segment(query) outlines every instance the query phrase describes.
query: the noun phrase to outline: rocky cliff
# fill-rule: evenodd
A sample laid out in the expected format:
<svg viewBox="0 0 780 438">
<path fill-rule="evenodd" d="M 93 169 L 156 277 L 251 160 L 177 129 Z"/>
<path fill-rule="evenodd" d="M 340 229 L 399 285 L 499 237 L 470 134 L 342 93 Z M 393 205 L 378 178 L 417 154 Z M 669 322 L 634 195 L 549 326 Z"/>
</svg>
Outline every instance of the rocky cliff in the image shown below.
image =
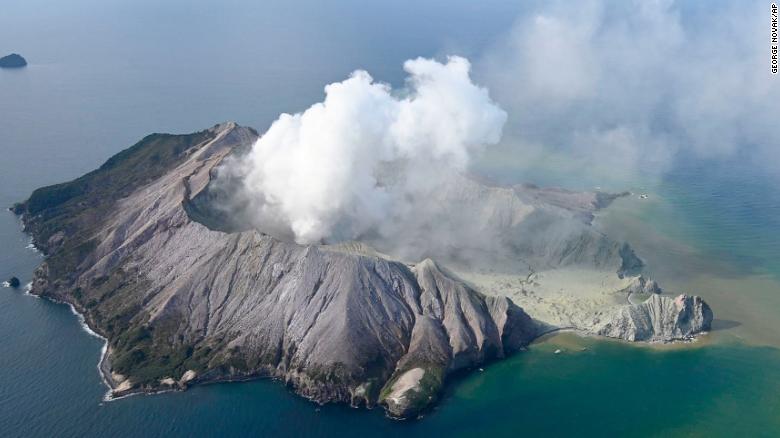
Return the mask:
<svg viewBox="0 0 780 438">
<path fill-rule="evenodd" d="M 657 341 L 666 342 L 672 340 L 687 340 L 702 332 L 710 329 L 713 317 L 710 307 L 699 296 L 680 295 L 674 298 L 653 294 L 644 303 L 620 307 L 613 310 L 594 322 L 591 331 L 598 335 L 635 341 Z"/>
<path fill-rule="evenodd" d="M 101 367 L 115 395 L 180 387 L 199 382 L 270 376 L 284 381 L 302 395 L 319 402 L 341 401 L 357 405 L 383 404 L 392 416 L 411 417 L 434 402 L 449 373 L 498 359 L 521 348 L 538 335 L 538 325 L 507 297 L 485 296 L 432 259 L 406 263 L 356 244 L 303 246 L 250 229 L 228 226 L 229 212 L 214 213 L 209 205 L 219 164 L 250 146 L 258 136 L 254 130 L 229 123 L 189 135 L 154 134 L 115 156 L 98 169 L 73 181 L 36 190 L 26 202 L 13 206 L 46 259 L 36 271 L 31 292 L 72 303 L 92 328 L 107 338 L 108 350 Z M 608 200 L 603 197 L 529 187 L 485 189 L 470 181 L 456 192 L 471 199 L 508 199 L 512 209 L 484 204 L 481 211 L 486 224 L 498 221 L 511 231 L 511 246 L 520 256 L 543 264 L 600 263 L 621 271 L 641 265 L 631 249 L 587 228 L 590 214 Z M 614 316 L 599 329 L 601 334 L 635 340 L 692 334 L 706 326 L 706 305 L 694 298 L 681 304 L 662 302 Z M 548 235 L 523 233 L 542 222 Z M 574 219 L 583 226 L 569 226 Z"/>
<path fill-rule="evenodd" d="M 378 257 L 281 241 L 254 230 L 231 233 L 214 231 L 189 218 L 184 206 L 208 185 L 212 169 L 237 146 L 249 144 L 257 137 L 252 130 L 228 124 L 200 133 L 182 137 L 152 136 L 125 153 L 113 158 L 97 171 L 71 183 L 40 189 L 25 203 L 15 207 L 47 258 L 37 271 L 32 292 L 71 302 L 83 313 L 91 326 L 110 340 L 105 372 L 118 394 L 202 381 L 272 376 L 288 382 L 297 392 L 319 402 L 336 401 L 372 405 L 385 402 L 392 415 L 411 416 L 433 402 L 448 372 L 501 357 L 526 345 L 536 334 L 533 321 L 507 298 L 483 297 L 428 259 L 414 266 Z M 424 369 L 421 381 L 389 399 L 389 389 L 410 369 Z M 134 171 L 136 179 L 124 179 L 124 171 Z M 143 167 L 149 159 L 162 168 Z"/>
</svg>

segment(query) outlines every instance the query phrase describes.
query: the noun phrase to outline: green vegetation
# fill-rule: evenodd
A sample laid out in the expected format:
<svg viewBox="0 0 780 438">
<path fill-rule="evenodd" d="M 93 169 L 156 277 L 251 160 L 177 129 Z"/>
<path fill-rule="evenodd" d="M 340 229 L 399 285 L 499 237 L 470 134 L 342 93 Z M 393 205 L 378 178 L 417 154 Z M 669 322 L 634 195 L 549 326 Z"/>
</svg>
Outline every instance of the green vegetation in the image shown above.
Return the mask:
<svg viewBox="0 0 780 438">
<path fill-rule="evenodd" d="M 209 139 L 212 134 L 208 131 L 184 135 L 154 134 L 149 135 L 133 146 L 113 156 L 98 169 L 72 181 L 36 189 L 27 201 L 14 206 L 13 210 L 18 214 L 24 214 L 26 230 L 31 233 L 35 243 L 47 256 L 50 281 L 65 280 L 87 257 L 97 244 L 92 241 L 95 230 L 110 211 L 116 201 L 130 194 L 137 188 L 154 180 L 186 157 L 186 151 L 193 146 Z"/>
<path fill-rule="evenodd" d="M 87 311 L 94 322 L 103 329 L 111 341 L 113 351 L 112 366 L 115 371 L 132 377 L 134 382 L 143 385 L 156 385 L 159 380 L 166 377 L 180 377 L 188 368 L 200 372 L 204 370 L 209 348 L 197 349 L 176 335 L 182 318 L 173 317 L 164 319 L 165 323 L 151 323 L 148 319 L 148 315 L 141 311 L 144 297 L 147 293 L 148 286 L 137 273 L 130 273 L 118 268 L 109 276 L 96 279 L 88 290 L 78 289 L 72 294 L 83 302 L 87 300 Z"/>
<path fill-rule="evenodd" d="M 444 382 L 444 370 L 440 364 L 428 363 L 430 364 L 409 364 L 401 370 L 397 370 L 381 390 L 379 398 L 380 402 L 385 400 L 392 391 L 392 387 L 400 377 L 408 371 L 415 368 L 423 368 L 425 371 L 419 383 L 419 390 L 412 390 L 406 393 L 408 404 L 407 412 L 419 412 L 423 411 L 427 408 L 436 400 Z"/>
<path fill-rule="evenodd" d="M 191 346 L 165 342 L 166 335 L 158 332 L 153 326 L 140 326 L 130 330 L 119 351 L 115 352 L 112 364 L 114 370 L 120 373 L 132 376 L 133 381 L 142 385 L 155 384 L 164 377 L 180 377 L 188 369 L 192 368 L 199 369 L 199 365 L 190 360 L 194 350 Z"/>
<path fill-rule="evenodd" d="M 116 371 L 133 377 L 134 381 L 141 384 L 156 384 L 159 379 L 169 376 L 179 376 L 189 369 L 201 369 L 194 357 L 194 349 L 180 339 L 176 339 L 177 318 L 169 318 L 166 326 L 149 325 L 148 316 L 140 312 L 149 286 L 138 273 L 117 268 L 108 275 L 94 280 L 89 287 L 73 287 L 73 280 L 79 268 L 88 264 L 97 245 L 96 234 L 118 200 L 160 177 L 185 159 L 191 147 L 213 138 L 211 131 L 202 131 L 194 134 L 184 135 L 155 134 L 149 135 L 133 146 L 113 156 L 98 169 L 72 181 L 36 189 L 27 201 L 14 206 L 14 212 L 23 215 L 26 230 L 32 234 L 35 243 L 46 255 L 50 289 L 43 293 L 66 294 L 81 309 L 92 324 L 112 341 L 113 356 L 112 365 Z"/>
</svg>

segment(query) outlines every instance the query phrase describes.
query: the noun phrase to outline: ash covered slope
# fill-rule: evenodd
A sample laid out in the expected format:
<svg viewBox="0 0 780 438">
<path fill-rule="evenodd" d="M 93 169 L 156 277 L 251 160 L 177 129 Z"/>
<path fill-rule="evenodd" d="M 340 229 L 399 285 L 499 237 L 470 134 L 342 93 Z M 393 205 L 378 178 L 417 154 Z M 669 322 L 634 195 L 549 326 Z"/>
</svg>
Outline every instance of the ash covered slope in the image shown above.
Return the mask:
<svg viewBox="0 0 780 438">
<path fill-rule="evenodd" d="M 35 274 L 32 292 L 72 303 L 85 317 L 89 325 L 108 339 L 108 351 L 101 367 L 115 395 L 185 386 L 192 383 L 269 376 L 285 380 L 299 393 L 319 402 L 338 401 L 365 405 L 383 404 L 393 416 L 409 417 L 432 404 L 448 373 L 502 357 L 524 346 L 538 334 L 538 325 L 519 307 L 504 296 L 484 296 L 429 258 L 413 265 L 400 262 L 356 244 L 302 246 L 249 229 L 230 227 L 223 212 L 208 209 L 217 166 L 232 154 L 248 149 L 258 136 L 254 130 L 228 123 L 191 135 L 154 134 L 108 160 L 101 168 L 74 181 L 36 190 L 27 201 L 14 207 L 46 258 Z M 509 243 L 498 258 L 509 257 L 507 268 L 583 264 L 621 272 L 640 264 L 629 247 L 614 242 L 588 227 L 594 211 L 610 201 L 609 197 L 525 186 L 510 188 L 487 187 L 466 178 L 438 196 L 445 215 L 457 216 Z M 615 323 L 623 327 L 642 324 L 643 312 L 629 312 Z M 616 331 L 605 326 L 603 335 L 630 338 L 628 330 Z M 470 257 L 486 253 L 479 247 Z M 666 332 L 649 335 L 660 340 Z"/>
<path fill-rule="evenodd" d="M 338 401 L 372 405 L 383 401 L 393 415 L 411 416 L 434 400 L 448 372 L 498 358 L 527 344 L 537 333 L 532 320 L 507 298 L 484 297 L 428 261 L 414 267 L 382 258 L 281 241 L 254 230 L 230 233 L 212 230 L 190 218 L 184 206 L 208 186 L 213 168 L 235 149 L 253 143 L 256 132 L 229 123 L 191 136 L 151 136 L 110 160 L 98 170 L 72 182 L 37 190 L 26 203 L 16 206 L 35 242 L 48 257 L 36 272 L 32 292 L 73 303 L 95 330 L 107 337 L 110 348 L 102 368 L 117 395 L 205 381 L 270 376 L 282 378 L 303 395 L 321 402 Z M 423 378 L 401 391 L 392 387 L 408 369 L 421 369 Z"/>
<path fill-rule="evenodd" d="M 613 272 L 621 276 L 638 273 L 643 264 L 629 246 L 615 241 L 594 229 L 591 225 L 595 212 L 611 203 L 618 195 L 602 193 L 575 192 L 556 188 L 541 188 L 527 184 L 508 187 L 487 185 L 462 175 L 454 175 L 447 180 L 447 184 L 430 192 L 425 201 L 427 213 L 411 216 L 411 220 L 399 227 L 394 238 L 368 242 L 385 252 L 402 255 L 411 260 L 431 257 L 459 266 L 465 266 L 467 270 L 486 269 L 496 272 L 521 274 L 567 266 L 578 266 Z"/>
</svg>

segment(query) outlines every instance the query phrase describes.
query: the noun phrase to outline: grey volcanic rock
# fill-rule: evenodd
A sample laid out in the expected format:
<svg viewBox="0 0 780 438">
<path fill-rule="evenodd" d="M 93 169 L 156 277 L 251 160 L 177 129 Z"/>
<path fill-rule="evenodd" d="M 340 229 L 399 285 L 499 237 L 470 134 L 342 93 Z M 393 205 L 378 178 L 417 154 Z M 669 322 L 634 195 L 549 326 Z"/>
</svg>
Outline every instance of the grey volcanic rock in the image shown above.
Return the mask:
<svg viewBox="0 0 780 438">
<path fill-rule="evenodd" d="M 428 260 L 412 266 L 380 257 L 323 246 L 301 246 L 251 230 L 229 233 L 213 230 L 189 218 L 187 205 L 210 185 L 214 168 L 234 150 L 256 140 L 255 131 L 226 123 L 172 149 L 171 168 L 108 205 L 102 218 L 79 206 L 89 202 L 89 192 L 103 186 L 88 179 L 36 192 L 22 207 L 26 226 L 49 257 L 36 272 L 32 292 L 72 302 L 95 330 L 109 338 L 109 349 L 102 368 L 116 395 L 167 388 L 177 381 L 198 382 L 270 376 L 284 380 L 302 395 L 318 402 L 342 401 L 355 405 L 384 403 L 393 416 L 412 416 L 434 401 L 449 371 L 476 366 L 521 348 L 537 335 L 532 319 L 507 298 L 486 298 Z M 408 369 L 422 368 L 424 377 L 389 401 L 392 386 Z M 96 179 L 108 171 L 112 183 L 123 178 L 113 173 L 124 164 L 114 158 L 89 178 Z M 147 153 L 145 144 L 133 147 L 134 155 Z M 61 218 L 64 210 L 73 216 Z"/>
<path fill-rule="evenodd" d="M 20 68 L 26 66 L 27 64 L 26 60 L 20 55 L 15 53 L 11 54 L 0 58 L 0 68 Z"/>
<path fill-rule="evenodd" d="M 446 273 L 430 259 L 426 259 L 413 268 L 421 290 L 419 299 L 413 309 L 417 323 L 413 330 L 407 353 L 400 360 L 393 376 L 384 387 L 380 400 L 394 417 L 407 417 L 421 410 L 434 400 L 446 374 L 455 370 L 472 367 L 489 360 L 500 358 L 523 347 L 537 335 L 537 328 L 529 316 L 505 297 L 485 297 L 471 289 L 459 280 Z M 412 379 L 407 385 L 402 384 L 407 379 Z"/>
<path fill-rule="evenodd" d="M 13 276 L 8 280 L 9 287 L 14 288 L 18 288 L 20 285 L 20 281 L 17 277 Z"/>
<path fill-rule="evenodd" d="M 391 238 L 372 239 L 369 235 L 365 240 L 381 251 L 416 261 L 428 256 L 449 264 L 516 274 L 520 268 L 538 271 L 566 266 L 578 266 L 616 272 L 622 275 L 635 273 L 642 267 L 642 263 L 629 246 L 613 240 L 594 229 L 591 225 L 595 213 L 621 195 L 599 193 L 577 192 L 555 188 L 541 188 L 526 184 L 507 187 L 486 185 L 466 176 L 458 174 L 446 179 L 447 183 L 428 191 L 424 202 L 415 202 L 425 211 L 412 215 L 397 226 Z"/>
<path fill-rule="evenodd" d="M 633 294 L 658 294 L 662 293 L 662 290 L 655 280 L 648 279 L 641 275 L 639 275 L 633 279 L 629 285 L 626 289 L 626 292 Z"/>
<path fill-rule="evenodd" d="M 91 328 L 108 339 L 108 349 L 100 368 L 116 395 L 189 386 L 200 382 L 247 379 L 267 375 L 284 381 L 302 395 L 320 403 L 335 401 L 368 406 L 382 404 L 393 417 L 411 417 L 432 405 L 451 371 L 473 368 L 521 349 L 540 333 L 538 325 L 507 297 L 486 297 L 426 256 L 416 263 L 401 263 L 361 243 L 302 246 L 229 221 L 231 212 L 215 208 L 221 199 L 214 183 L 225 160 L 246 150 L 257 138 L 256 131 L 229 123 L 188 135 L 153 134 L 115 156 L 98 169 L 71 182 L 37 189 L 26 202 L 13 206 L 46 259 L 35 272 L 32 293 L 69 302 L 84 315 Z M 627 245 L 619 244 L 588 227 L 594 211 L 611 201 L 610 196 L 522 186 L 507 188 L 484 186 L 464 177 L 430 202 L 442 206 L 442 219 L 452 218 L 454 225 L 472 224 L 508 244 L 499 255 L 509 257 L 511 266 L 587 265 L 617 271 L 642 265 Z M 685 337 L 709 326 L 708 307 L 696 298 L 668 302 L 664 300 L 622 310 L 594 330 L 601 334 L 635 340 Z M 430 253 L 447 256 L 446 244 Z M 405 246 L 418 236 L 398 236 Z M 458 228 L 443 228 L 435 231 L 444 236 Z M 486 255 L 478 250 L 468 257 Z"/>
<path fill-rule="evenodd" d="M 633 341 L 659 341 L 666 342 L 676 340 L 687 340 L 702 332 L 710 330 L 713 314 L 709 306 L 699 296 L 680 295 L 674 298 L 654 294 L 644 302 L 636 305 L 623 306 L 615 309 L 604 317 L 593 327 L 593 332 L 599 335 Z"/>
</svg>

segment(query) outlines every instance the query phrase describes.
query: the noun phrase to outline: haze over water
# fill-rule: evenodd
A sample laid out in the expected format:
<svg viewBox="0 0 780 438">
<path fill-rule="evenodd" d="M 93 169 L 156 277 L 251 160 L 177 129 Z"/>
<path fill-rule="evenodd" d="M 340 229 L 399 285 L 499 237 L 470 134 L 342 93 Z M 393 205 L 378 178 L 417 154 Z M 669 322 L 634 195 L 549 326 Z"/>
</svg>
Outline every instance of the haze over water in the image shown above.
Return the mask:
<svg viewBox="0 0 780 438">
<path fill-rule="evenodd" d="M 780 196 L 775 175 L 759 171 L 741 156 L 714 161 L 685 156 L 659 178 L 640 175 L 607 182 L 587 172 L 572 172 L 571 164 L 550 160 L 547 168 L 531 169 L 509 166 L 489 154 L 473 170 L 503 183 L 531 182 L 579 189 L 602 188 L 651 194 L 649 200 L 621 199 L 600 218 L 612 233 L 631 242 L 656 278 L 669 289 L 703 295 L 713 306 L 717 320 L 708 341 L 693 346 L 658 349 L 563 335 L 533 345 L 528 351 L 452 382 L 440 406 L 421 421 L 392 422 L 379 411 L 354 410 L 343 406 L 318 407 L 292 394 L 276 381 L 210 385 L 179 393 L 134 397 L 103 404 L 105 389 L 96 368 L 102 342 L 84 332 L 68 307 L 0 288 L 0 428 L 4 436 L 82 436 L 92 434 L 170 436 L 209 434 L 422 435 L 604 434 L 726 436 L 773 436 L 780 427 L 780 350 L 780 240 Z M 385 6 L 350 1 L 327 6 L 318 2 L 164 2 L 108 2 L 81 0 L 65 3 L 32 0 L 5 2 L 0 17 L 0 55 L 18 51 L 31 65 L 21 70 L 0 70 L 0 206 L 23 200 L 37 187 L 71 179 L 97 167 L 109 157 L 151 132 L 192 132 L 229 119 L 262 130 L 281 112 L 299 111 L 322 98 L 322 87 L 362 67 L 380 80 L 400 86 L 404 59 L 453 53 L 475 58 L 510 27 L 524 8 L 513 1 L 461 2 L 393 2 Z M 41 257 L 31 250 L 14 215 L 0 213 L 0 280 L 15 275 L 27 283 Z"/>
</svg>

